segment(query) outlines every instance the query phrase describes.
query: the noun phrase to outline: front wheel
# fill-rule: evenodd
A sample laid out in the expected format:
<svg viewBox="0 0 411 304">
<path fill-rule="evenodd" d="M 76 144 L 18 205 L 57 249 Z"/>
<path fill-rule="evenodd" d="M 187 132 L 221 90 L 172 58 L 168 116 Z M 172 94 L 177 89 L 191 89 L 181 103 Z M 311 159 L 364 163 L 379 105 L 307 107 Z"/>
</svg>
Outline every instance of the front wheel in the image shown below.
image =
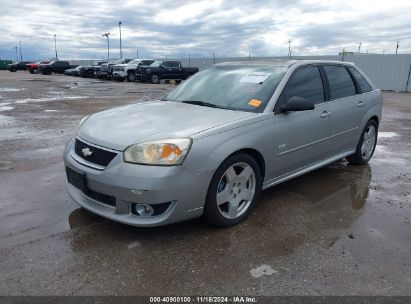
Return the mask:
<svg viewBox="0 0 411 304">
<path fill-rule="evenodd" d="M 159 84 L 160 82 L 160 78 L 157 74 L 153 74 L 151 77 L 151 82 L 154 84 Z"/>
<path fill-rule="evenodd" d="M 369 120 L 363 131 L 357 146 L 355 153 L 347 157 L 348 163 L 355 165 L 363 165 L 367 163 L 372 157 L 375 150 L 376 145 L 377 141 L 378 127 L 377 123 L 373 120 Z"/>
<path fill-rule="evenodd" d="M 127 81 L 132 82 L 134 82 L 136 80 L 136 76 L 135 73 L 131 72 L 132 73 L 128 73 L 127 77 Z"/>
<path fill-rule="evenodd" d="M 249 155 L 241 153 L 233 156 L 224 161 L 216 171 L 211 181 L 207 195 L 204 213 L 206 220 L 217 226 L 226 227 L 235 225 L 246 219 L 250 213 L 261 192 L 261 170 L 255 159 Z"/>
</svg>

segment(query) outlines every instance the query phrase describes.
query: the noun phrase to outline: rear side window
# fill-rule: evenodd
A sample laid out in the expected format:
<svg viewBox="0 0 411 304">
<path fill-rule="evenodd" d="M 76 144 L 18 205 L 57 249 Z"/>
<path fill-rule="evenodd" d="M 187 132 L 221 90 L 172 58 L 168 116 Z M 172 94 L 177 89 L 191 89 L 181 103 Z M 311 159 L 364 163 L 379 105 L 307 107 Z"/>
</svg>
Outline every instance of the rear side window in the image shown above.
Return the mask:
<svg viewBox="0 0 411 304">
<path fill-rule="evenodd" d="M 323 66 L 327 76 L 330 89 L 331 99 L 337 99 L 355 95 L 356 91 L 355 90 L 355 86 L 353 81 L 347 70 L 342 66 Z"/>
<path fill-rule="evenodd" d="M 359 87 L 360 91 L 359 93 L 363 93 L 370 92 L 372 89 L 370 85 L 366 79 L 354 68 L 352 67 L 348 67 L 349 70 L 353 76 L 357 83 Z"/>
<path fill-rule="evenodd" d="M 315 104 L 324 102 L 324 93 L 322 81 L 320 73 L 318 67 L 311 66 L 307 66 L 299 69 L 291 76 L 284 89 L 281 95 L 280 100 L 280 104 L 287 102 L 291 97 L 295 96 L 302 97 L 311 101 Z"/>
<path fill-rule="evenodd" d="M 179 67 L 179 62 L 173 61 L 169 61 L 171 62 L 167 62 L 165 66 L 168 67 Z"/>
</svg>

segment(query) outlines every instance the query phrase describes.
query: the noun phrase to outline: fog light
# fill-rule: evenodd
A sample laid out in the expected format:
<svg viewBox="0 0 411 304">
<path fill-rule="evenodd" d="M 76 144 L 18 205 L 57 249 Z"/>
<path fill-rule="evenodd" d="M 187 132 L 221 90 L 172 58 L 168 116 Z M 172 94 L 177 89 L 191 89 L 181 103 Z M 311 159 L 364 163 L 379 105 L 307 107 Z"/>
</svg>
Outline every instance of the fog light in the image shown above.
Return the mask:
<svg viewBox="0 0 411 304">
<path fill-rule="evenodd" d="M 150 205 L 144 204 L 137 204 L 135 208 L 137 214 L 141 216 L 152 216 L 154 214 L 154 210 Z"/>
</svg>

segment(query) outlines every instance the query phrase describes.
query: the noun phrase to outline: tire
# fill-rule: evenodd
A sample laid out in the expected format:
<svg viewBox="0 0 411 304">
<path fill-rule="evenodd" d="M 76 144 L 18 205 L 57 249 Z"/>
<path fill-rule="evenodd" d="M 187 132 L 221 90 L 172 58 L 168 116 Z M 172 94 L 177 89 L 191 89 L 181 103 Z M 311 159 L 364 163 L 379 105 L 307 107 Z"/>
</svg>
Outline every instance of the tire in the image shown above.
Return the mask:
<svg viewBox="0 0 411 304">
<path fill-rule="evenodd" d="M 214 174 L 209 186 L 206 199 L 204 214 L 205 219 L 209 222 L 220 227 L 226 227 L 236 225 L 246 219 L 251 212 L 254 205 L 260 195 L 262 182 L 261 170 L 256 160 L 248 154 L 240 153 L 232 156 L 223 162 Z"/>
<path fill-rule="evenodd" d="M 36 73 L 35 72 L 35 69 L 29 69 L 28 71 L 32 74 Z"/>
<path fill-rule="evenodd" d="M 51 75 L 52 73 L 52 71 L 50 70 L 43 70 L 42 73 L 44 75 Z"/>
<path fill-rule="evenodd" d="M 92 70 L 87 70 L 85 73 L 85 78 L 92 78 L 94 75 L 94 71 Z"/>
<path fill-rule="evenodd" d="M 130 72 L 132 73 L 128 73 L 127 77 L 127 81 L 129 82 L 133 82 L 136 81 L 136 76 L 134 72 Z"/>
<path fill-rule="evenodd" d="M 14 69 L 11 69 L 8 71 L 12 72 L 16 72 L 18 70 Z"/>
<path fill-rule="evenodd" d="M 378 124 L 373 120 L 367 121 L 367 123 L 362 133 L 359 141 L 357 145 L 355 153 L 347 157 L 348 162 L 353 165 L 362 165 L 367 164 L 372 157 L 377 143 L 378 128 Z"/>
<path fill-rule="evenodd" d="M 154 84 L 159 84 L 160 82 L 160 78 L 158 74 L 153 74 L 151 77 L 151 82 Z"/>
</svg>

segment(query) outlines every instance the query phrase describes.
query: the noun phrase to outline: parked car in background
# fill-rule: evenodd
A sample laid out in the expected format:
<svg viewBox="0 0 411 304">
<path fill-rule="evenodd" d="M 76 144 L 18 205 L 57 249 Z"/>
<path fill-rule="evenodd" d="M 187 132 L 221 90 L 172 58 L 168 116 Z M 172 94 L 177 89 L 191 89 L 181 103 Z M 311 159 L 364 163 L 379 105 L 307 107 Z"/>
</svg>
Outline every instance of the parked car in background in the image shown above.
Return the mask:
<svg viewBox="0 0 411 304">
<path fill-rule="evenodd" d="M 262 190 L 344 158 L 354 165 L 364 165 L 372 158 L 375 149 L 382 108 L 382 94 L 366 75 L 352 63 L 331 61 L 284 60 L 269 62 L 240 62 L 219 64 L 193 75 L 161 100 L 134 104 L 108 110 L 85 117 L 80 123 L 76 136 L 69 141 L 64 150 L 68 192 L 75 201 L 86 209 L 99 215 L 122 223 L 139 226 L 158 226 L 202 216 L 215 225 L 226 226 L 238 224 L 249 215 Z"/>
<path fill-rule="evenodd" d="M 190 76 L 198 72 L 200 70 L 195 67 L 191 68 L 183 67 L 182 66 L 180 61 L 167 61 L 157 60 L 149 66 L 141 66 L 137 69 L 138 73 L 137 77 L 142 81 L 150 81 L 155 84 L 159 83 L 161 79 L 168 80 L 176 80 L 178 81 L 187 79 Z"/>
<path fill-rule="evenodd" d="M 57 60 L 51 62 L 47 64 L 40 64 L 38 67 L 39 71 L 44 75 L 50 75 L 53 73 L 64 73 L 66 70 L 75 68 L 78 65 L 70 65 L 68 61 L 63 61 Z"/>
<path fill-rule="evenodd" d="M 123 80 L 127 79 L 129 81 L 135 81 L 136 79 L 136 69 L 140 66 L 148 66 L 152 64 L 155 60 L 147 59 L 136 59 L 124 64 L 117 64 L 113 66 L 113 78 L 119 80 Z"/>
<path fill-rule="evenodd" d="M 77 76 L 77 77 L 81 75 L 82 72 L 85 68 L 85 66 L 80 65 L 76 67 L 71 69 L 65 70 L 64 73 L 66 75 L 73 76 Z"/>
<path fill-rule="evenodd" d="M 101 65 L 101 67 L 100 71 L 97 76 L 102 79 L 112 79 L 113 75 L 113 66 L 117 64 L 125 64 L 129 62 L 134 59 L 115 59 L 117 60 L 112 60 L 107 63 Z"/>
<path fill-rule="evenodd" d="M 80 72 L 80 76 L 86 78 L 91 78 L 95 76 L 97 72 L 101 69 L 101 65 L 106 63 L 108 63 L 103 61 L 101 62 L 97 62 L 96 64 L 84 66 L 84 67 Z"/>
<path fill-rule="evenodd" d="M 34 74 L 38 72 L 38 68 L 40 64 L 47 64 L 50 62 L 48 61 L 38 61 L 40 62 L 30 63 L 26 64 L 27 69 L 30 73 Z"/>
<path fill-rule="evenodd" d="M 21 61 L 19 62 L 18 62 L 11 64 L 8 65 L 8 70 L 11 72 L 16 72 L 18 70 L 27 70 L 27 66 L 26 65 L 31 62 Z"/>
</svg>

